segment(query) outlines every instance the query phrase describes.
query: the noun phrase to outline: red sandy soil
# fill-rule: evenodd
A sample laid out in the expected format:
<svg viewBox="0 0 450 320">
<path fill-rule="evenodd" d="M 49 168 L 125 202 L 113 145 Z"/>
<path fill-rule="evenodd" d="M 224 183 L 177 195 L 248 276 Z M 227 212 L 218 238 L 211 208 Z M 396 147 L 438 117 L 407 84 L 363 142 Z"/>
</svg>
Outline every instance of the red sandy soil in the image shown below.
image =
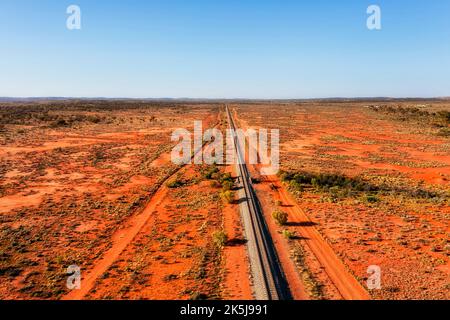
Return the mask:
<svg viewBox="0 0 450 320">
<path fill-rule="evenodd" d="M 320 264 L 320 268 L 324 271 L 332 284 L 338 291 L 340 298 L 347 300 L 366 300 L 370 298 L 367 292 L 349 271 L 336 254 L 332 248 L 316 229 L 313 223 L 296 202 L 288 193 L 276 176 L 269 176 L 264 179 L 264 187 L 257 188 L 265 193 L 269 193 L 274 201 L 280 200 L 283 208 L 289 215 L 289 221 L 291 226 L 289 229 L 302 237 L 314 256 Z M 275 227 L 275 223 L 271 220 L 271 224 Z M 271 188 L 271 186 L 275 186 L 276 191 Z M 272 218 L 268 214 L 267 219 Z"/>
<path fill-rule="evenodd" d="M 274 242 L 294 299 L 301 300 L 318 298 L 308 286 L 309 284 L 305 274 L 308 270 L 302 270 L 301 273 L 292 261 L 293 255 L 287 240 L 282 237 L 280 228 L 274 221 L 270 214 L 276 209 L 272 203 L 280 201 L 284 210 L 289 214 L 290 231 L 293 231 L 302 238 L 318 263 L 315 267 L 316 275 L 322 271 L 326 274 L 326 279 L 321 278 L 328 283 L 328 287 L 332 285 L 334 290 L 327 288 L 330 293 L 326 298 L 353 300 L 366 300 L 370 297 L 364 288 L 363 288 L 340 260 L 332 248 L 323 238 L 313 225 L 309 217 L 302 211 L 300 207 L 289 195 L 276 176 L 260 176 L 261 165 L 251 165 L 250 170 L 253 177 L 257 177 L 260 182 L 254 185 L 264 210 L 265 217 L 272 235 Z M 246 127 L 241 126 L 245 131 Z M 240 123 L 238 118 L 236 123 Z M 237 117 L 236 112 L 233 116 Z M 319 298 L 325 298 L 323 295 Z M 292 242 L 295 240 L 288 240 Z"/>
<path fill-rule="evenodd" d="M 224 229 L 231 236 L 240 236 L 239 223 L 236 207 L 223 206 L 218 196 L 218 191 L 208 186 L 207 180 L 182 188 L 188 193 L 181 196 L 182 204 L 187 198 L 195 203 L 194 211 L 185 210 L 177 204 L 174 211 L 173 204 L 181 202 L 166 185 L 160 187 L 142 213 L 126 222 L 131 226 L 120 230 L 114 234 L 111 247 L 83 280 L 82 290 L 75 290 L 66 295 L 63 299 L 165 299 L 188 299 L 200 294 L 208 298 L 252 299 L 243 243 L 225 249 L 222 253 L 211 245 L 212 233 L 220 229 L 220 217 L 224 219 Z M 186 180 L 199 179 L 198 167 L 189 164 L 186 169 L 171 176 L 168 181 L 181 176 Z M 160 165 L 171 158 L 165 154 L 151 163 L 154 165 Z M 162 249 L 161 239 L 169 240 L 168 249 Z M 203 126 L 211 127 L 212 119 L 208 119 Z M 202 201 L 202 206 L 197 207 L 195 201 Z M 225 271 L 220 270 L 224 263 Z M 174 241 L 173 234 L 177 234 Z M 234 226 L 234 230 L 228 229 Z"/>
<path fill-rule="evenodd" d="M 97 273 L 96 281 L 92 287 L 84 291 L 89 292 L 87 296 L 67 296 L 67 298 L 116 299 L 187 299 L 196 293 L 204 294 L 211 298 L 220 297 L 220 292 L 216 286 L 220 279 L 214 261 L 207 261 L 205 266 L 200 265 L 206 261 L 201 261 L 202 254 L 213 256 L 212 249 L 207 246 L 211 243 L 211 232 L 220 229 L 220 220 L 221 214 L 218 206 L 220 199 L 214 201 L 208 198 L 213 194 L 213 190 L 207 190 L 205 183 L 200 184 L 181 188 L 175 191 L 163 186 L 151 200 L 143 213 L 148 212 L 148 220 L 138 226 L 132 233 L 122 239 L 120 247 L 113 244 L 113 248 L 117 247 L 120 251 L 105 263 L 98 263 L 101 272 Z M 195 207 L 193 211 L 180 207 L 184 203 L 177 197 L 177 192 L 183 192 L 182 199 L 194 202 L 201 201 L 202 209 Z M 181 175 L 185 178 L 192 179 L 195 174 L 193 166 Z M 204 267 L 206 271 L 201 270 L 197 280 L 195 272 L 197 267 Z"/>
<path fill-rule="evenodd" d="M 189 298 L 252 299 L 245 245 L 237 205 L 225 205 L 219 196 L 221 190 L 202 178 L 201 167 L 188 165 L 181 170 L 170 162 L 171 132 L 180 126 L 191 130 L 194 120 L 203 119 L 205 128 L 215 125 L 220 113 L 221 129 L 225 129 L 223 110 L 214 105 L 95 102 L 65 102 L 0 106 L 0 299 L 185 299 Z M 328 192 L 309 187 L 298 193 L 274 177 L 268 177 L 255 186 L 295 299 L 366 299 L 367 266 L 378 265 L 382 268 L 382 290 L 368 290 L 372 299 L 450 299 L 450 140 L 427 123 L 417 123 L 365 108 L 366 103 L 346 102 L 338 103 L 306 102 L 302 103 L 234 105 L 242 127 L 279 128 L 281 133 L 281 164 L 283 170 L 316 173 L 337 173 L 350 177 L 360 177 L 374 185 L 389 188 L 376 194 L 377 202 L 368 202 L 364 193 L 336 198 Z M 67 267 L 74 264 L 81 267 L 83 277 L 82 290 L 70 292 L 66 289 Z M 278 227 L 270 215 L 275 208 L 288 212 L 290 224 Z M 212 240 L 215 231 L 226 231 L 229 240 L 224 248 L 215 247 Z M 189 181 L 185 186 L 168 190 L 166 183 L 170 177 Z M 448 102 L 419 102 L 444 110 L 450 110 Z M 280 233 L 286 229 L 299 236 L 288 241 Z M 409 101 L 400 104 L 405 106 L 416 103 Z M 220 167 L 225 171 L 231 171 L 231 167 Z M 258 177 L 254 167 L 252 174 Z"/>
<path fill-rule="evenodd" d="M 23 117 L 19 107 L 1 106 L 13 109 L 5 113 L 10 122 L 4 126 L 4 134 L 0 138 L 0 299 L 34 299 L 80 298 L 95 292 L 87 292 L 92 288 L 102 290 L 95 284 L 115 262 L 119 261 L 124 253 L 131 254 L 130 249 L 142 234 L 142 230 L 152 227 L 155 209 L 168 205 L 178 205 L 174 200 L 168 203 L 170 197 L 164 183 L 178 168 L 170 162 L 170 153 L 173 144 L 170 140 L 171 132 L 176 128 L 192 129 L 193 120 L 204 119 L 205 129 L 217 122 L 218 108 L 214 106 L 200 105 L 153 106 L 145 105 L 136 108 L 133 103 L 110 108 L 94 102 L 87 107 L 81 102 L 61 106 L 26 106 L 29 116 Z M 69 293 L 65 286 L 67 277 L 66 268 L 73 263 L 81 267 L 83 277 L 82 290 Z M 222 271 L 219 267 L 212 280 L 220 287 L 223 280 Z M 191 240 L 201 248 L 201 242 L 194 233 Z M 173 296 L 170 292 L 154 297 L 164 299 Z M 150 271 L 155 274 L 167 271 L 166 267 Z M 93 121 L 84 119 L 86 115 L 95 115 Z M 84 108 L 94 108 L 95 112 L 86 112 Z M 65 119 L 66 123 L 61 124 L 54 119 Z M 27 125 L 16 124 L 21 122 L 31 123 Z M 213 218 L 210 226 L 216 226 Z M 246 296 L 239 291 L 237 295 Z"/>
<path fill-rule="evenodd" d="M 279 128 L 281 133 L 281 169 L 292 171 L 340 173 L 350 177 L 361 176 L 375 184 L 384 183 L 394 191 L 378 195 L 379 201 L 375 203 L 366 203 L 361 197 L 332 200 L 327 193 L 314 192 L 311 188 L 295 195 L 297 207 L 285 196 L 279 198 L 283 204 L 282 210 L 288 212 L 290 221 L 303 223 L 309 219 L 314 227 L 289 226 L 289 230 L 297 231 L 301 237 L 307 232 L 316 229 L 362 286 L 366 287 L 367 269 L 369 265 L 379 265 L 382 270 L 382 289 L 368 291 L 373 299 L 450 299 L 449 246 L 450 206 L 448 201 L 450 169 L 450 144 L 448 138 L 436 135 L 434 129 L 426 125 L 415 125 L 408 121 L 399 121 L 373 112 L 360 103 L 300 103 L 281 105 L 240 105 L 235 107 L 244 127 Z M 318 282 L 323 285 L 325 298 L 339 298 L 335 291 L 328 289 L 326 277 L 314 266 L 314 262 L 306 259 L 309 269 Z M 428 190 L 441 195 L 433 199 L 414 195 L 417 190 Z M 270 180 L 282 194 L 286 195 L 287 185 L 279 185 L 276 180 Z M 342 288 L 337 288 L 342 298 L 348 298 Z M 267 188 L 263 182 L 258 188 L 267 193 Z M 328 278 L 333 278 L 331 272 L 325 268 Z M 308 247 L 303 245 L 304 253 L 308 254 Z M 449 105 L 439 105 L 444 109 L 450 109 Z M 311 252 L 320 260 L 325 258 L 317 257 L 317 252 Z M 271 211 L 277 207 L 273 203 Z M 300 240 L 304 244 L 309 240 Z M 270 196 L 275 201 L 278 197 Z"/>
<path fill-rule="evenodd" d="M 66 300 L 81 300 L 91 291 L 99 277 L 104 274 L 117 259 L 122 252 L 134 239 L 141 230 L 145 224 L 149 223 L 149 219 L 151 218 L 155 208 L 159 205 L 163 198 L 167 195 L 168 189 L 167 187 L 162 187 L 152 196 L 150 204 L 145 207 L 142 213 L 132 217 L 121 228 L 121 229 L 114 233 L 111 239 L 111 248 L 104 253 L 101 260 L 97 262 L 86 277 L 82 279 L 82 286 L 80 290 L 73 290 L 62 298 Z"/>
</svg>

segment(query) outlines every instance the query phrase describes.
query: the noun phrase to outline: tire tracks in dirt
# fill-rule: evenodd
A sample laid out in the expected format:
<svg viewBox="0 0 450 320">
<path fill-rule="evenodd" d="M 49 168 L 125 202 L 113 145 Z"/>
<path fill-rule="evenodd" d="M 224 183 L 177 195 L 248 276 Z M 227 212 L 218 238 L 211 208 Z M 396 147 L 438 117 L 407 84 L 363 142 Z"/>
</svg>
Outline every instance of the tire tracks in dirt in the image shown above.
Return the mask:
<svg viewBox="0 0 450 320">
<path fill-rule="evenodd" d="M 314 226 L 314 224 L 309 217 L 292 198 L 285 189 L 277 177 L 269 177 L 271 182 L 276 188 L 281 200 L 286 207 L 282 209 L 288 212 L 291 222 L 297 225 L 301 236 L 306 239 L 305 242 L 311 250 L 338 291 L 345 300 L 367 300 L 371 298 L 362 285 L 357 281 L 337 255 L 331 246 Z"/>
<path fill-rule="evenodd" d="M 285 206 L 285 209 L 289 215 L 290 221 L 298 225 L 298 229 L 301 237 L 305 238 L 305 242 L 323 268 L 332 283 L 339 292 L 343 299 L 348 300 L 369 300 L 370 296 L 363 286 L 357 281 L 337 255 L 334 250 L 315 227 L 308 215 L 302 210 L 298 204 L 290 195 L 276 176 L 266 176 L 262 179 L 267 183 L 272 183 L 275 187 L 275 189 Z M 239 124 L 240 122 L 237 116 L 237 111 L 234 109 L 234 117 Z M 257 170 L 257 166 L 252 166 Z"/>
</svg>

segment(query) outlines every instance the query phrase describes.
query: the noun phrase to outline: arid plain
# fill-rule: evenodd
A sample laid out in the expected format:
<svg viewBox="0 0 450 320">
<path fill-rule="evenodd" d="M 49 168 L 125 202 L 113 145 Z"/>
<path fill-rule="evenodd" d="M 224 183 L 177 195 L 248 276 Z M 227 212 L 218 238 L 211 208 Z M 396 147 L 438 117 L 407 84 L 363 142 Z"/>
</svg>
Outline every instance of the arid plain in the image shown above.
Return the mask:
<svg viewBox="0 0 450 320">
<path fill-rule="evenodd" d="M 215 102 L 65 100 L 53 101 L 5 102 L 0 104 L 0 299 L 252 299 L 254 292 L 235 184 L 236 172 L 232 165 L 174 165 L 171 160 L 171 134 L 177 127 L 192 130 L 194 121 L 202 121 L 204 129 L 216 128 L 224 132 L 228 127 L 225 104 L 240 128 L 272 128 L 280 130 L 281 171 L 275 176 L 260 176 L 257 166 L 249 166 L 253 183 L 293 299 L 450 299 L 450 100 L 313 101 Z M 82 288 L 70 291 L 66 286 L 67 267 L 78 265 L 82 273 Z M 373 265 L 381 268 L 381 290 L 367 288 L 368 267 Z M 288 215 L 283 223 L 274 218 L 277 211 Z"/>
</svg>

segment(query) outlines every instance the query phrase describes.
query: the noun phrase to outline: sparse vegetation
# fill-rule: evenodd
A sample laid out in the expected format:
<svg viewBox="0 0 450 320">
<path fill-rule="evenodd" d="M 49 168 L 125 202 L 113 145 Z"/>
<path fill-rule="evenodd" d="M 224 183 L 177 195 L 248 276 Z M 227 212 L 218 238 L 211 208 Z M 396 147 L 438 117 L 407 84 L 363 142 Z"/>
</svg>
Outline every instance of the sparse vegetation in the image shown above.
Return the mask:
<svg viewBox="0 0 450 320">
<path fill-rule="evenodd" d="M 222 173 L 217 165 L 213 165 L 209 166 L 205 167 L 207 168 L 202 169 L 202 174 L 204 178 L 208 180 L 212 180 L 211 185 L 214 186 L 222 186 L 222 189 L 224 193 L 228 191 L 231 191 L 234 187 L 234 181 L 230 173 L 226 172 L 227 173 Z"/>
<path fill-rule="evenodd" d="M 278 225 L 283 226 L 287 224 L 288 220 L 288 215 L 287 213 L 280 210 L 275 210 L 272 214 L 273 219 L 275 220 Z"/>
<path fill-rule="evenodd" d="M 295 263 L 298 268 L 309 294 L 311 298 L 318 300 L 322 300 L 325 296 L 323 290 L 323 284 L 319 282 L 314 274 L 308 265 L 305 260 L 305 252 L 301 246 L 295 245 L 292 255 Z"/>
<path fill-rule="evenodd" d="M 440 128 L 437 134 L 439 136 L 446 137 L 450 137 L 450 128 Z"/>
<path fill-rule="evenodd" d="M 224 247 L 228 240 L 228 237 L 226 233 L 222 230 L 223 231 L 217 231 L 213 233 L 212 238 L 215 245 L 219 248 L 220 248 Z"/>
<path fill-rule="evenodd" d="M 366 195 L 365 200 L 368 203 L 375 203 L 379 201 L 379 199 L 376 195 L 372 195 L 368 194 L 370 195 Z"/>
<path fill-rule="evenodd" d="M 231 240 L 222 228 L 222 210 L 238 209 L 221 203 L 235 203 L 234 180 L 224 165 L 186 166 L 180 175 L 168 156 L 172 148 L 170 133 L 173 128 L 192 125 L 193 118 L 216 122 L 217 106 L 193 103 L 133 101 L 81 101 L 7 103 L 0 106 L 0 143 L 4 148 L 0 162 L 0 194 L 3 212 L 0 216 L 0 280 L 4 285 L 0 290 L 1 298 L 40 299 L 58 299 L 66 294 L 67 265 L 76 264 L 88 273 L 114 244 L 111 240 L 118 230 L 124 231 L 153 199 L 160 185 L 171 188 L 152 210 L 145 211 L 149 220 L 95 284 L 86 299 L 168 298 L 173 299 L 203 298 L 222 299 L 224 271 L 223 247 L 228 245 L 239 250 L 244 242 L 227 227 Z M 372 293 L 374 299 L 430 298 L 445 299 L 447 280 L 442 272 L 449 257 L 447 224 L 450 199 L 448 184 L 450 180 L 446 158 L 449 154 L 449 112 L 437 110 L 448 108 L 448 102 L 428 104 L 415 110 L 373 111 L 362 108 L 361 102 L 346 102 L 345 107 L 331 103 L 274 102 L 269 104 L 250 103 L 242 108 L 243 125 L 279 128 L 282 136 L 281 165 L 286 171 L 278 173 L 285 186 L 300 200 L 301 207 L 314 223 L 288 221 L 291 201 L 276 201 L 279 187 L 268 179 L 254 179 L 255 189 L 276 195 L 261 203 L 270 211 L 277 210 L 274 221 L 282 227 L 277 228 L 291 252 L 308 291 L 313 298 L 324 299 L 333 294 L 322 271 L 316 268 L 309 252 L 302 252 L 303 238 L 295 236 L 301 228 L 315 227 L 336 251 L 356 278 L 364 285 L 366 276 L 364 263 L 381 259 L 398 272 L 383 278 L 383 290 Z M 406 283 L 398 280 L 401 275 L 411 279 Z M 187 288 L 179 289 L 186 282 Z"/>
<path fill-rule="evenodd" d="M 220 197 L 226 202 L 230 204 L 234 202 L 235 196 L 234 192 L 227 190 L 229 191 L 223 191 L 220 193 Z"/>
<path fill-rule="evenodd" d="M 173 189 L 181 187 L 185 185 L 185 181 L 184 181 L 180 179 L 174 179 L 170 181 L 169 181 L 166 183 L 167 187 Z"/>
<path fill-rule="evenodd" d="M 170 163 L 170 152 L 173 146 L 170 140 L 170 131 L 180 125 L 189 126 L 197 117 L 214 118 L 218 109 L 214 106 L 188 106 L 176 103 L 93 101 L 82 100 L 32 103 L 10 103 L 0 106 L 0 144 L 16 152 L 1 155 L 0 164 L 0 179 L 9 174 L 7 182 L 0 183 L 0 197 L 10 196 L 17 197 L 21 201 L 11 202 L 2 198 L 2 210 L 8 211 L 0 217 L 0 282 L 18 284 L 13 286 L 7 285 L 0 288 L 0 296 L 6 299 L 10 297 L 25 299 L 58 299 L 69 293 L 64 283 L 67 279 L 66 268 L 73 264 L 80 266 L 87 274 L 114 244 L 110 240 L 123 225 L 133 226 L 135 214 L 142 212 L 162 184 L 174 188 L 167 193 L 172 200 L 164 199 L 150 218 L 160 222 L 155 230 L 140 232 L 116 261 L 112 261 L 109 269 L 99 277 L 86 299 L 126 299 L 137 290 L 150 292 L 154 297 L 187 299 L 192 291 L 204 292 L 210 299 L 219 297 L 221 252 L 207 235 L 212 234 L 221 219 L 220 199 L 217 190 L 198 190 L 199 174 L 176 174 L 180 167 Z M 168 287 L 164 294 L 147 288 L 150 278 L 157 279 L 147 266 L 156 264 L 163 265 L 168 272 L 158 274 L 161 287 L 180 281 L 191 280 L 191 292 L 181 295 Z M 202 279 L 189 278 L 192 274 L 179 274 L 168 269 L 175 260 L 188 270 L 195 264 Z M 191 258 L 183 258 L 177 247 L 181 242 L 197 249 L 187 253 Z M 113 280 L 115 284 L 106 286 L 108 290 L 102 285 Z M 200 229 L 200 222 L 209 222 Z M 174 204 L 171 210 L 166 210 L 166 206 Z M 209 283 L 200 283 L 207 278 Z"/>
<path fill-rule="evenodd" d="M 364 286 L 367 276 L 360 263 L 381 259 L 399 272 L 383 279 L 383 288 L 397 287 L 401 290 L 378 290 L 369 292 L 374 299 L 443 299 L 448 295 L 442 288 L 446 285 L 444 273 L 434 271 L 437 265 L 444 266 L 449 254 L 443 249 L 447 238 L 446 222 L 450 199 L 448 191 L 450 176 L 448 161 L 450 150 L 447 139 L 450 126 L 450 103 L 448 99 L 423 101 L 411 100 L 387 100 L 364 102 L 354 100 L 342 101 L 315 101 L 287 103 L 258 104 L 254 107 L 240 106 L 235 107 L 239 122 L 249 127 L 262 128 L 280 128 L 282 144 L 280 154 L 282 171 L 278 174 L 284 188 L 290 191 L 303 213 L 311 218 L 311 222 L 288 223 L 289 231 L 293 232 L 314 227 L 334 249 L 357 279 Z M 311 295 L 320 299 L 339 298 L 328 285 L 325 274 L 317 267 L 309 249 L 299 255 L 302 266 L 301 271 Z M 277 187 L 269 183 L 258 189 L 270 191 L 265 201 L 278 196 Z M 300 236 L 299 241 L 287 241 L 289 248 L 303 247 L 304 242 Z M 273 201 L 269 210 L 284 209 L 279 203 Z M 409 276 L 411 280 L 407 283 L 403 282 L 400 274 Z M 280 235 L 289 237 L 283 230 L 279 228 Z M 317 283 L 325 279 L 322 287 Z M 285 203 L 287 209 L 291 203 Z"/>
<path fill-rule="evenodd" d="M 413 121 L 420 124 L 424 124 L 431 127 L 438 128 L 436 134 L 440 136 L 447 137 L 449 136 L 450 116 L 450 111 L 444 110 L 435 111 L 431 111 L 412 106 L 408 107 L 400 106 L 388 106 L 385 105 L 381 106 L 370 106 L 371 110 L 381 113 L 389 115 L 400 121 Z"/>
<path fill-rule="evenodd" d="M 302 192 L 306 190 L 327 194 L 329 198 L 334 202 L 347 198 L 357 198 L 363 196 L 364 202 L 369 203 L 379 202 L 379 195 L 386 194 L 395 194 L 404 195 L 410 197 L 426 199 L 444 199 L 449 197 L 445 192 L 438 192 L 425 189 L 421 186 L 407 188 L 403 186 L 397 186 L 385 183 L 381 184 L 374 184 L 361 177 L 351 177 L 341 174 L 337 174 L 302 172 L 297 173 L 281 171 L 277 174 L 283 182 L 287 184 L 289 189 L 294 192 Z"/>
<path fill-rule="evenodd" d="M 221 188 L 222 186 L 218 181 L 214 180 L 212 180 L 210 184 L 211 187 L 214 188 Z"/>
<path fill-rule="evenodd" d="M 307 187 L 312 187 L 319 191 L 330 191 L 335 193 L 340 192 L 346 194 L 350 194 L 353 192 L 361 192 L 378 191 L 377 187 L 359 178 L 354 178 L 342 175 L 343 174 L 335 174 L 321 173 L 317 174 L 308 172 L 301 172 L 297 173 L 281 171 L 277 174 L 283 182 L 288 183 L 291 188 L 301 191 Z"/>
<path fill-rule="evenodd" d="M 235 184 L 231 181 L 225 181 L 223 182 L 222 183 L 222 187 L 224 191 L 228 191 L 233 189 L 234 185 Z"/>
<path fill-rule="evenodd" d="M 220 178 L 220 170 L 218 166 L 216 165 L 212 165 L 208 166 L 202 170 L 203 177 L 206 179 L 211 180 L 217 179 L 218 181 Z"/>
<path fill-rule="evenodd" d="M 287 239 L 290 240 L 295 238 L 296 236 L 295 232 L 293 232 L 289 230 L 286 229 L 282 231 L 283 236 Z"/>
</svg>

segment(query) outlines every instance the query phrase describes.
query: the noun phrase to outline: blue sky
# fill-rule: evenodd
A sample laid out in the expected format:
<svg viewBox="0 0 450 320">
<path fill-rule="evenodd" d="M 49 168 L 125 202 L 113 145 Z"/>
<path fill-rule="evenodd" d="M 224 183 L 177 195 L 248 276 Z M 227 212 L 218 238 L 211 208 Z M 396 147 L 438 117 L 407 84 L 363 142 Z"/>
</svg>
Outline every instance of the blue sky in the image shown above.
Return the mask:
<svg viewBox="0 0 450 320">
<path fill-rule="evenodd" d="M 0 0 L 0 96 L 150 97 L 247 98 L 292 98 L 381 96 L 404 97 L 450 96 L 450 0 L 370 0 L 315 1 L 249 0 L 210 0 L 206 1 L 156 0 L 141 1 L 97 0 Z M 372 4 L 380 5 L 382 12 L 382 31 L 369 31 L 366 27 L 366 8 Z M 75 31 L 66 30 L 66 8 L 71 4 L 78 4 L 82 11 L 82 29 Z"/>
</svg>

